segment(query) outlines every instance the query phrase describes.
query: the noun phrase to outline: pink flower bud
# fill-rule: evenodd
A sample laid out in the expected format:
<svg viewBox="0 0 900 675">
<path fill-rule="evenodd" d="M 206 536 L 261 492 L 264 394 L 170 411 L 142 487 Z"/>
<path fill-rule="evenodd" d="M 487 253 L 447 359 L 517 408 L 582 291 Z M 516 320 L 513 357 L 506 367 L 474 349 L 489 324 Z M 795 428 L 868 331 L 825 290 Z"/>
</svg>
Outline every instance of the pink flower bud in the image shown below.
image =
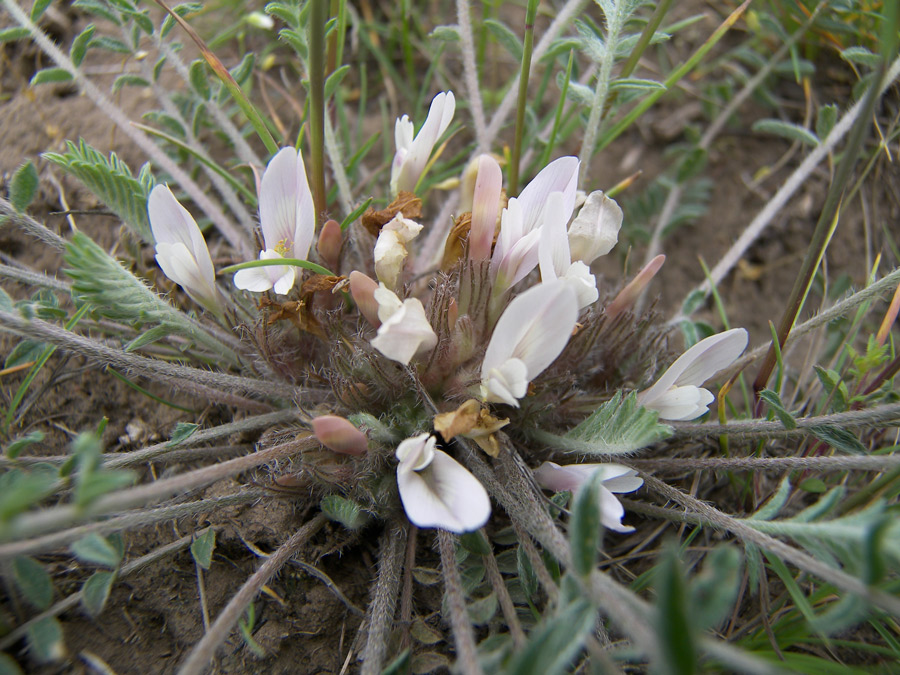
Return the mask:
<svg viewBox="0 0 900 675">
<path fill-rule="evenodd" d="M 650 282 L 665 262 L 665 255 L 660 254 L 651 260 L 617 296 L 606 308 L 606 314 L 611 319 L 632 306 L 643 293 Z"/>
<path fill-rule="evenodd" d="M 502 175 L 500 167 L 496 160 L 488 154 L 479 156 L 478 165 L 478 171 L 474 191 L 471 226 L 469 237 L 469 259 L 474 260 L 485 260 L 491 258 L 491 248 L 497 224 L 502 187 Z"/>
<path fill-rule="evenodd" d="M 364 455 L 367 451 L 367 437 L 350 422 L 343 417 L 331 415 L 325 415 L 312 419 L 313 430 L 317 438 L 324 446 L 337 453 L 355 455 Z"/>
<path fill-rule="evenodd" d="M 328 220 L 323 226 L 319 234 L 317 242 L 317 251 L 322 261 L 334 272 L 338 273 L 337 269 L 339 261 L 342 242 L 342 235 L 340 224 L 334 220 Z"/>
<path fill-rule="evenodd" d="M 378 303 L 375 299 L 374 292 L 379 288 L 379 284 L 361 272 L 355 270 L 349 274 L 350 293 L 353 299 L 360 311 L 373 327 L 377 328 L 382 324 L 378 316 Z"/>
</svg>

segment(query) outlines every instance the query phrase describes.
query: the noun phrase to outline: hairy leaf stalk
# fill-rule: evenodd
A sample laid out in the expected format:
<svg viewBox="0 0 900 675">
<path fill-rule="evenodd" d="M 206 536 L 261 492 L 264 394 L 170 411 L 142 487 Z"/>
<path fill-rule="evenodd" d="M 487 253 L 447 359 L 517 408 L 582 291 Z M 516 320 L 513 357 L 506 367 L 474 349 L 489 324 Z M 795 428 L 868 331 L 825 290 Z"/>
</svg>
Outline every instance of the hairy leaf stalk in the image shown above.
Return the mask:
<svg viewBox="0 0 900 675">
<path fill-rule="evenodd" d="M 625 2 L 620 0 L 615 3 L 615 10 L 611 16 L 607 14 L 606 19 L 607 28 L 604 43 L 604 57 L 598 73 L 591 110 L 585 130 L 585 135 L 579 155 L 580 165 L 579 183 L 583 186 L 587 185 L 587 180 L 590 170 L 590 163 L 593 156 L 597 138 L 611 82 L 611 76 L 620 34 L 624 21 L 627 17 L 624 7 Z"/>
</svg>

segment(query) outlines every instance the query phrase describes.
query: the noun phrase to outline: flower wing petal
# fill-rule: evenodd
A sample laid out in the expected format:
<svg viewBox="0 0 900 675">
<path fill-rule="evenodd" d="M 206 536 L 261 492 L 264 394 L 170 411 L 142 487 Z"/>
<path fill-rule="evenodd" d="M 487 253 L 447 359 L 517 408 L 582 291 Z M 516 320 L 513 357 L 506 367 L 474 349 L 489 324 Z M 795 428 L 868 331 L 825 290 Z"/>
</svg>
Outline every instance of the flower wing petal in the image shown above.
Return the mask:
<svg viewBox="0 0 900 675">
<path fill-rule="evenodd" d="M 526 365 L 528 381 L 532 380 L 551 364 L 559 355 L 567 343 L 577 320 L 578 309 L 575 294 L 564 281 L 558 280 L 534 287 L 517 296 L 507 307 L 496 324 L 484 357 L 482 368 L 483 380 L 493 369 L 501 367 L 510 357 L 519 359 Z"/>
<path fill-rule="evenodd" d="M 643 405 L 658 412 L 660 418 L 675 421 L 696 419 L 707 412 L 709 404 L 715 400 L 715 396 L 706 389 L 691 385 L 686 385 L 672 388 L 657 397 L 652 401 Z"/>
<path fill-rule="evenodd" d="M 315 223 L 315 215 L 311 192 L 309 187 L 301 154 L 291 146 L 281 149 L 269 163 L 262 177 L 259 199 L 260 221 L 266 248 L 274 249 L 280 244 L 287 246 L 291 256 L 306 260 L 313 239 Z"/>
<path fill-rule="evenodd" d="M 207 286 L 215 286 L 215 272 L 206 242 L 196 222 L 189 212 L 180 204 L 166 185 L 156 185 L 148 198 L 148 214 L 154 238 L 158 244 L 163 243 L 170 244 L 181 243 L 190 251 Z"/>
<path fill-rule="evenodd" d="M 544 215 L 547 211 L 547 201 L 550 194 L 554 192 L 562 192 L 564 196 L 562 212 L 553 216 L 560 217 L 567 225 L 575 205 L 579 162 L 577 158 L 569 156 L 560 158 L 547 165 L 521 192 L 518 198 L 525 216 L 523 232 L 527 233 L 540 226 L 544 219 Z"/>
<path fill-rule="evenodd" d="M 490 501 L 486 491 L 479 481 L 460 464 L 444 452 L 435 450 L 431 464 L 422 471 L 398 471 L 398 487 L 405 512 L 412 523 L 423 528 L 438 527 L 457 534 L 478 529 L 486 523 L 490 515 Z"/>
<path fill-rule="evenodd" d="M 562 217 L 564 195 L 560 192 L 552 192 L 547 199 L 546 216 L 540 230 L 540 240 L 538 248 L 540 272 L 543 281 L 550 281 L 565 275 L 570 266 L 571 262 L 569 243 L 566 231 L 567 220 Z"/>
<path fill-rule="evenodd" d="M 748 333 L 742 328 L 736 328 L 709 337 L 697 343 L 681 355 L 650 388 L 642 392 L 639 397 L 643 405 L 651 403 L 674 386 L 699 385 L 736 360 L 746 347 L 748 340 Z"/>
<path fill-rule="evenodd" d="M 617 498 L 605 487 L 602 485 L 598 488 L 601 517 L 601 524 L 607 529 L 622 533 L 628 533 L 634 531 L 635 527 L 623 525 L 621 521 L 624 516 L 624 508 Z"/>
</svg>

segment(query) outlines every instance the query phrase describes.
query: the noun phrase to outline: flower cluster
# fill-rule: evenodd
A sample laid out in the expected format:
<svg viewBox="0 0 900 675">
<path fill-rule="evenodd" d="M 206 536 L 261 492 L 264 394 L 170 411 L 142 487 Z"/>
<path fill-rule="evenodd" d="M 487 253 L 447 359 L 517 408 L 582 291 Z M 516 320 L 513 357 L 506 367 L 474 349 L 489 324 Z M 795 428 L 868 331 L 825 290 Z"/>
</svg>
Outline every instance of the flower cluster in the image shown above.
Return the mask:
<svg viewBox="0 0 900 675">
<path fill-rule="evenodd" d="M 313 477 L 344 482 L 341 489 L 377 509 L 398 500 L 412 524 L 463 533 L 484 526 L 492 510 L 485 487 L 452 455 L 454 438 L 469 439 L 493 457 L 518 430 L 543 424 L 565 428 L 582 418 L 598 381 L 620 387 L 631 378 L 625 367 L 641 368 L 640 349 L 633 347 L 630 361 L 616 356 L 638 328 L 630 307 L 663 262 L 656 260 L 616 297 L 601 291 L 590 267 L 615 246 L 624 214 L 615 202 L 600 191 L 586 195 L 577 191 L 578 159 L 566 156 L 549 163 L 516 197 L 505 196 L 501 166 L 490 154 L 476 157 L 460 180 L 460 211 L 446 236 L 443 252 L 426 249 L 435 236 L 422 237 L 422 200 L 416 195 L 436 146 L 452 120 L 455 106 L 452 92 L 437 95 L 418 134 L 407 116 L 397 119 L 390 189 L 393 201 L 384 211 L 370 210 L 344 233 L 333 220 L 319 230 L 301 152 L 284 147 L 271 159 L 259 183 L 259 220 L 263 246 L 258 260 L 237 271 L 232 281 L 238 290 L 264 294 L 269 326 L 285 319 L 300 330 L 294 358 L 305 361 L 293 369 L 285 367 L 286 356 L 262 349 L 262 356 L 290 378 L 327 378 L 332 394 L 308 401 L 311 429 L 328 452 L 304 457 Z M 160 268 L 198 303 L 218 314 L 248 307 L 254 296 L 219 290 L 210 256 L 196 223 L 164 185 L 151 193 L 149 211 Z M 640 403 L 668 420 L 694 419 L 705 413 L 714 396 L 699 385 L 738 357 L 748 342 L 746 332 L 738 328 L 707 339 L 690 348 L 659 380 L 638 394 Z M 636 491 L 643 483 L 633 470 L 619 464 L 557 464 L 545 460 L 533 473 L 538 486 L 555 491 L 576 491 L 594 472 L 601 472 L 600 506 L 603 526 L 619 533 L 634 529 L 622 524 L 624 510 L 613 494 Z M 433 277 L 414 276 L 412 261 L 442 260 L 442 272 Z M 309 272 L 311 256 L 334 271 L 332 276 Z M 397 479 L 385 488 L 385 466 L 393 466 Z"/>
</svg>

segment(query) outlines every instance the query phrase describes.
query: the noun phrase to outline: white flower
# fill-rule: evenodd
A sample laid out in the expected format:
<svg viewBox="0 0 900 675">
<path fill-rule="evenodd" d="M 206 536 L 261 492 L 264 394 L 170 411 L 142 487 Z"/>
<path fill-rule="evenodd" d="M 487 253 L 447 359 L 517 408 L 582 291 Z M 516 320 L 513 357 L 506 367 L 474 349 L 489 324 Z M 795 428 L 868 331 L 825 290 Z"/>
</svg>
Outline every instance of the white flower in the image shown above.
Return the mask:
<svg viewBox="0 0 900 675">
<path fill-rule="evenodd" d="M 199 304 L 217 313 L 221 313 L 220 296 L 215 284 L 215 272 L 209 251 L 201 231 L 192 216 L 177 200 L 166 185 L 156 185 L 148 198 L 148 212 L 151 228 L 156 244 L 156 260 L 167 277 L 179 285 Z"/>
<path fill-rule="evenodd" d="M 280 150 L 269 163 L 262 177 L 259 192 L 260 224 L 266 249 L 260 253 L 260 260 L 270 260 L 280 257 L 307 260 L 315 229 L 315 210 L 301 154 L 291 146 Z M 297 274 L 293 266 L 268 266 L 241 270 L 236 273 L 234 279 L 235 286 L 241 289 L 260 292 L 274 288 L 277 294 L 285 294 L 292 288 Z"/>
<path fill-rule="evenodd" d="M 397 295 L 382 284 L 374 292 L 374 297 L 378 304 L 378 317 L 381 322 L 376 337 L 371 340 L 371 344 L 386 357 L 407 365 L 416 354 L 433 349 L 437 343 L 437 337 L 425 314 L 424 308 L 420 300 L 413 298 L 401 301 Z"/>
<path fill-rule="evenodd" d="M 540 230 L 535 230 L 526 234 L 524 230 L 524 218 L 519 200 L 511 197 L 501 215 L 501 227 L 491 260 L 491 275 L 494 280 L 494 294 L 499 295 L 516 284 L 535 268 L 538 262 L 538 244 L 540 237 Z"/>
<path fill-rule="evenodd" d="M 524 215 L 523 230 L 526 235 L 544 222 L 545 214 L 563 220 L 564 225 L 567 225 L 575 206 L 579 163 L 576 157 L 569 156 L 559 158 L 546 166 L 517 196 Z M 563 199 L 559 212 L 551 213 L 548 204 L 548 197 L 554 192 L 562 192 Z"/>
<path fill-rule="evenodd" d="M 560 354 L 568 342 L 577 320 L 578 310 L 576 295 L 565 282 L 558 280 L 534 287 L 517 296 L 504 311 L 496 324 L 484 357 L 482 367 L 481 398 L 487 402 L 501 402 L 518 407 L 518 399 L 525 395 L 528 383 L 546 369 Z"/>
<path fill-rule="evenodd" d="M 561 466 L 552 462 L 545 462 L 532 474 L 540 487 L 556 492 L 567 491 L 574 493 L 585 483 L 589 481 L 597 472 L 601 473 L 598 493 L 600 505 L 601 523 L 607 529 L 623 533 L 634 531 L 634 527 L 621 525 L 624 514 L 624 508 L 613 493 L 627 493 L 635 491 L 643 485 L 643 481 L 633 469 L 617 464 L 578 464 Z"/>
<path fill-rule="evenodd" d="M 538 263 L 538 250 L 541 228 L 548 220 L 561 221 L 564 231 L 573 211 L 576 197 L 576 187 L 579 162 L 575 157 L 562 157 L 547 165 L 522 191 L 518 198 L 511 198 L 501 215 L 501 227 L 491 260 L 491 274 L 494 281 L 494 295 L 498 296 L 524 278 Z M 561 200 L 556 202 L 553 209 L 548 207 L 549 197 L 555 193 L 561 194 Z"/>
<path fill-rule="evenodd" d="M 541 237 L 538 246 L 538 255 L 542 281 L 547 282 L 559 278 L 569 285 L 576 294 L 579 309 L 583 309 L 597 300 L 599 296 L 595 279 L 587 265 L 580 261 L 572 262 L 570 253 L 569 240 L 566 233 L 566 220 L 553 215 L 562 211 L 564 197 L 561 192 L 552 192 L 547 199 L 547 215 L 541 229 Z"/>
<path fill-rule="evenodd" d="M 457 534 L 477 530 L 487 522 L 491 511 L 489 498 L 483 486 L 471 473 L 447 454 L 435 448 L 436 437 L 426 433 L 402 441 L 396 450 L 398 487 L 404 509 L 410 522 L 421 528 L 440 528 Z"/>
<path fill-rule="evenodd" d="M 678 358 L 652 386 L 638 394 L 638 402 L 645 407 L 657 411 L 661 419 L 676 420 L 690 420 L 699 417 L 707 412 L 708 405 L 715 400 L 715 395 L 699 386 L 718 372 L 732 364 L 746 348 L 749 334 L 742 328 L 736 328 L 701 340 Z"/>
<path fill-rule="evenodd" d="M 595 191 L 588 196 L 584 205 L 568 229 L 568 237 L 572 260 L 581 260 L 588 266 L 597 258 L 607 254 L 617 244 L 617 237 L 623 221 L 623 212 L 616 202 L 599 191 Z"/>
<path fill-rule="evenodd" d="M 434 147 L 451 122 L 455 111 L 455 97 L 450 91 L 438 93 L 432 101 L 427 118 L 417 135 L 413 139 L 414 127 L 407 114 L 396 120 L 395 127 L 395 137 L 396 151 L 392 166 L 391 181 L 391 191 L 395 195 L 402 191 L 413 192 L 423 172 Z"/>
<path fill-rule="evenodd" d="M 279 265 L 277 266 L 269 266 L 239 270 L 234 277 L 234 283 L 237 288 L 254 292 L 262 292 L 272 289 L 278 294 L 287 294 L 293 286 L 296 278 L 295 267 Z M 285 257 L 276 251 L 267 249 L 259 254 L 259 260 L 276 260 Z"/>
<path fill-rule="evenodd" d="M 376 276 L 389 288 L 396 288 L 405 261 L 408 255 L 406 245 L 419 234 L 423 226 L 415 221 L 405 218 L 402 214 L 398 214 L 389 222 L 382 227 L 374 248 L 374 256 Z"/>
</svg>

